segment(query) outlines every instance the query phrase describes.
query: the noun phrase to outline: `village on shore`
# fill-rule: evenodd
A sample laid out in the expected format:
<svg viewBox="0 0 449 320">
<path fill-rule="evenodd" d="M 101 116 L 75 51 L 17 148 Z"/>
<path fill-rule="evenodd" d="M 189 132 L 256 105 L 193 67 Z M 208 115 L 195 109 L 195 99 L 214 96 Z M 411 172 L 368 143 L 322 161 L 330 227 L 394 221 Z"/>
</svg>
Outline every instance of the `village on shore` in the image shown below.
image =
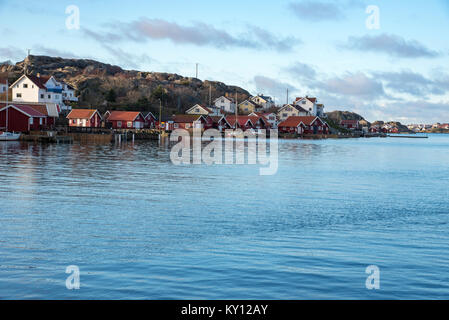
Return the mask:
<svg viewBox="0 0 449 320">
<path fill-rule="evenodd" d="M 115 110 L 102 113 L 97 109 L 80 109 L 70 107 L 79 100 L 75 94 L 76 90 L 68 84 L 57 80 L 52 76 L 46 76 L 25 74 L 9 86 L 5 79 L 0 79 L 0 93 L 11 91 L 12 98 L 0 103 L 0 131 L 5 130 L 21 133 L 25 136 L 49 131 L 80 132 L 93 134 L 104 133 L 108 130 L 114 132 L 132 131 L 139 132 L 149 130 L 155 133 L 162 134 L 178 129 L 192 130 L 196 128 L 205 130 L 213 128 L 223 132 L 228 129 L 256 130 L 263 129 L 277 129 L 280 137 L 301 137 L 324 138 L 332 136 L 377 136 L 389 133 L 400 133 L 398 128 L 388 123 L 378 122 L 371 124 L 364 120 L 348 119 L 335 123 L 328 119 L 323 106 L 316 97 L 296 97 L 292 103 L 276 106 L 272 98 L 262 94 L 251 97 L 240 103 L 229 93 L 217 98 L 208 106 L 197 104 L 191 107 L 183 114 L 176 114 L 169 118 L 151 113 Z M 425 131 L 432 128 L 415 125 L 408 128 L 415 132 Z M 437 124 L 438 128 L 449 129 L 449 124 Z"/>
</svg>

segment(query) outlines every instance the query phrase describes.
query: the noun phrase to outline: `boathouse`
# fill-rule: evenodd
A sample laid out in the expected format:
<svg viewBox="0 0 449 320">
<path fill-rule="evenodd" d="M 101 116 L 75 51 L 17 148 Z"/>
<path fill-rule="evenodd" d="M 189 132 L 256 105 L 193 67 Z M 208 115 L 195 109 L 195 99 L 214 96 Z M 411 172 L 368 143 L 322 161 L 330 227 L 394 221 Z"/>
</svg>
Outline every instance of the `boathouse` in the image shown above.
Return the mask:
<svg viewBox="0 0 449 320">
<path fill-rule="evenodd" d="M 6 130 L 16 132 L 22 132 L 38 131 L 43 130 L 46 126 L 47 116 L 41 113 L 34 108 L 33 105 L 19 104 L 10 104 L 6 105 L 0 105 L 0 130 Z M 8 125 L 6 125 L 6 120 L 8 117 Z"/>
<path fill-rule="evenodd" d="M 143 129 L 145 125 L 145 118 L 141 112 L 116 111 L 112 111 L 108 117 L 107 122 L 111 128 L 116 129 Z"/>
<path fill-rule="evenodd" d="M 66 116 L 69 121 L 69 127 L 80 127 L 101 128 L 102 118 L 98 110 L 94 109 L 72 109 L 72 111 Z"/>
<path fill-rule="evenodd" d="M 318 117 L 312 116 L 291 116 L 286 120 L 278 124 L 278 128 L 279 132 L 286 133 L 309 134 L 329 134 L 329 128 L 326 122 L 325 122 Z"/>
</svg>

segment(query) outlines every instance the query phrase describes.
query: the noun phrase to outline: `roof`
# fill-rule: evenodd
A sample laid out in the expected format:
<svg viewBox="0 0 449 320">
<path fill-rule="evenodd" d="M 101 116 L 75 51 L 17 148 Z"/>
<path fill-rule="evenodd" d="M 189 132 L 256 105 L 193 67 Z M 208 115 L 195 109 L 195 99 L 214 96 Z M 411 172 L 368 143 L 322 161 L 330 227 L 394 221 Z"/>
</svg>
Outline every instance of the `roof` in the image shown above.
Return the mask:
<svg viewBox="0 0 449 320">
<path fill-rule="evenodd" d="M 195 105 L 187 110 L 186 112 L 188 112 L 195 108 L 200 107 L 207 111 L 208 113 L 212 113 L 214 112 L 210 109 L 202 105 L 198 104 Z"/>
<path fill-rule="evenodd" d="M 72 111 L 67 115 L 67 119 L 91 119 L 97 111 L 96 109 L 72 109 Z"/>
<path fill-rule="evenodd" d="M 307 99 L 313 103 L 316 103 L 317 102 L 317 98 L 313 97 L 309 97 L 307 96 L 305 97 L 297 97 L 295 101 L 296 102 L 300 101 L 304 99 Z"/>
<path fill-rule="evenodd" d="M 308 126 L 312 124 L 318 117 L 319 120 L 319 117 L 311 116 L 291 116 L 284 121 L 280 123 L 279 123 L 278 127 L 296 127 L 300 125 L 300 123 L 304 123 L 303 124 Z"/>
<path fill-rule="evenodd" d="M 223 98 L 228 100 L 232 102 L 233 103 L 234 103 L 234 99 L 231 97 L 224 96 L 220 96 L 220 97 L 214 100 L 214 104 L 217 100 L 219 100 Z"/>
<path fill-rule="evenodd" d="M 202 115 L 195 115 L 183 114 L 181 115 L 174 115 L 173 117 L 173 121 L 176 123 L 192 123 L 201 119 L 202 118 L 204 119 Z"/>
<path fill-rule="evenodd" d="M 149 115 L 150 116 L 154 119 L 156 120 L 156 117 L 151 113 L 153 112 L 149 112 L 145 117 L 145 119 L 148 119 Z"/>
<path fill-rule="evenodd" d="M 37 118 L 44 118 L 47 116 L 46 115 L 41 113 L 35 109 L 33 105 L 21 104 L 8 104 L 6 107 L 6 104 L 2 103 L 4 104 L 0 104 L 0 110 L 3 110 L 7 108 L 7 107 L 11 107 L 16 109 L 30 117 Z"/>
<path fill-rule="evenodd" d="M 258 120 L 257 117 L 253 117 L 241 115 L 240 114 L 237 118 L 237 121 L 240 126 L 245 126 L 248 121 L 250 121 L 253 125 L 254 123 L 254 119 Z M 236 120 L 236 116 L 234 115 L 230 115 L 226 117 L 226 119 L 231 126 L 235 124 Z"/>
<path fill-rule="evenodd" d="M 283 106 L 276 112 L 280 113 L 279 112 L 286 107 L 291 107 L 296 109 L 300 112 L 307 113 L 309 112 L 300 106 L 292 104 L 287 104 Z"/>
<path fill-rule="evenodd" d="M 112 111 L 108 118 L 108 121 L 135 121 L 138 116 L 142 114 L 140 112 L 120 111 Z"/>
<path fill-rule="evenodd" d="M 46 89 L 46 87 L 45 85 L 51 77 L 47 76 L 40 76 L 40 77 L 32 75 L 27 75 L 28 78 L 35 84 L 40 88 L 42 89 Z"/>
</svg>

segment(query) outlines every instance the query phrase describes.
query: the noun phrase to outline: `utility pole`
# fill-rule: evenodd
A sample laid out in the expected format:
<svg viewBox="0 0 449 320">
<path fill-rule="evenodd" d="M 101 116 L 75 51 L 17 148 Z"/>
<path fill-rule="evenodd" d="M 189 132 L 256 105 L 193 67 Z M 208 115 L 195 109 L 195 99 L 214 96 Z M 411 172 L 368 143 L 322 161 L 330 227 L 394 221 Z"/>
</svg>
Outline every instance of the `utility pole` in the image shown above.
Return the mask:
<svg viewBox="0 0 449 320">
<path fill-rule="evenodd" d="M 211 107 L 212 103 L 211 92 L 212 94 L 212 87 L 210 83 L 209 90 L 209 107 Z"/>
<path fill-rule="evenodd" d="M 161 119 L 162 107 L 162 100 L 160 99 L 159 98 L 160 102 L 159 119 L 159 128 L 161 128 L 161 123 L 162 121 L 161 122 L 162 117 Z"/>
</svg>

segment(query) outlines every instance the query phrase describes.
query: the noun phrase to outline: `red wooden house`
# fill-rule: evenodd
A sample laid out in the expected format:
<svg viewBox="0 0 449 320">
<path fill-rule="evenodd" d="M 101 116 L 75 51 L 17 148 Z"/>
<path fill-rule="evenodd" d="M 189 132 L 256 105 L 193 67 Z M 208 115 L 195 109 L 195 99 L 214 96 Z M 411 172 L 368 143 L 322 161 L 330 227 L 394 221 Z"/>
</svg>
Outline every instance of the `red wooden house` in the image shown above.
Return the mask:
<svg viewBox="0 0 449 320">
<path fill-rule="evenodd" d="M 291 116 L 286 120 L 278 124 L 278 130 L 283 133 L 311 134 L 329 134 L 329 128 L 326 122 L 325 122 L 318 117 L 312 116 Z"/>
<path fill-rule="evenodd" d="M 173 117 L 174 129 L 187 129 L 187 130 L 195 128 L 203 129 L 207 129 L 212 128 L 213 124 L 213 120 L 209 116 L 199 115 L 184 114 L 182 115 L 174 115 Z"/>
<path fill-rule="evenodd" d="M 72 109 L 72 111 L 66 116 L 69 121 L 69 127 L 86 127 L 97 128 L 101 127 L 102 119 L 101 114 L 95 109 Z"/>
<path fill-rule="evenodd" d="M 225 116 L 210 116 L 210 117 L 212 120 L 212 128 L 222 131 L 227 129 L 231 129 L 232 127 L 226 119 Z"/>
<path fill-rule="evenodd" d="M 158 127 L 159 123 L 159 122 L 155 116 L 150 112 L 145 116 L 145 128 L 148 128 L 153 129 Z"/>
<path fill-rule="evenodd" d="M 10 104 L 6 105 L 0 105 L 0 130 L 6 130 L 16 132 L 20 132 L 39 131 L 44 129 L 46 125 L 47 116 L 41 113 L 35 109 L 32 105 L 20 104 Z M 8 125 L 6 125 L 6 120 L 8 117 Z"/>
<path fill-rule="evenodd" d="M 145 125 L 145 117 L 139 112 L 117 111 L 112 111 L 108 117 L 107 122 L 111 128 L 116 129 L 143 129 Z"/>
<path fill-rule="evenodd" d="M 349 130 L 359 130 L 360 128 L 359 121 L 357 120 L 341 120 L 340 122 L 340 126 Z"/>
<path fill-rule="evenodd" d="M 252 117 L 245 115 L 238 115 L 237 117 L 234 115 L 230 115 L 226 116 L 226 121 L 230 124 L 233 129 L 239 128 L 243 130 L 247 130 L 256 128 L 256 123 L 253 123 L 253 121 L 257 121 L 257 117 Z"/>
</svg>

